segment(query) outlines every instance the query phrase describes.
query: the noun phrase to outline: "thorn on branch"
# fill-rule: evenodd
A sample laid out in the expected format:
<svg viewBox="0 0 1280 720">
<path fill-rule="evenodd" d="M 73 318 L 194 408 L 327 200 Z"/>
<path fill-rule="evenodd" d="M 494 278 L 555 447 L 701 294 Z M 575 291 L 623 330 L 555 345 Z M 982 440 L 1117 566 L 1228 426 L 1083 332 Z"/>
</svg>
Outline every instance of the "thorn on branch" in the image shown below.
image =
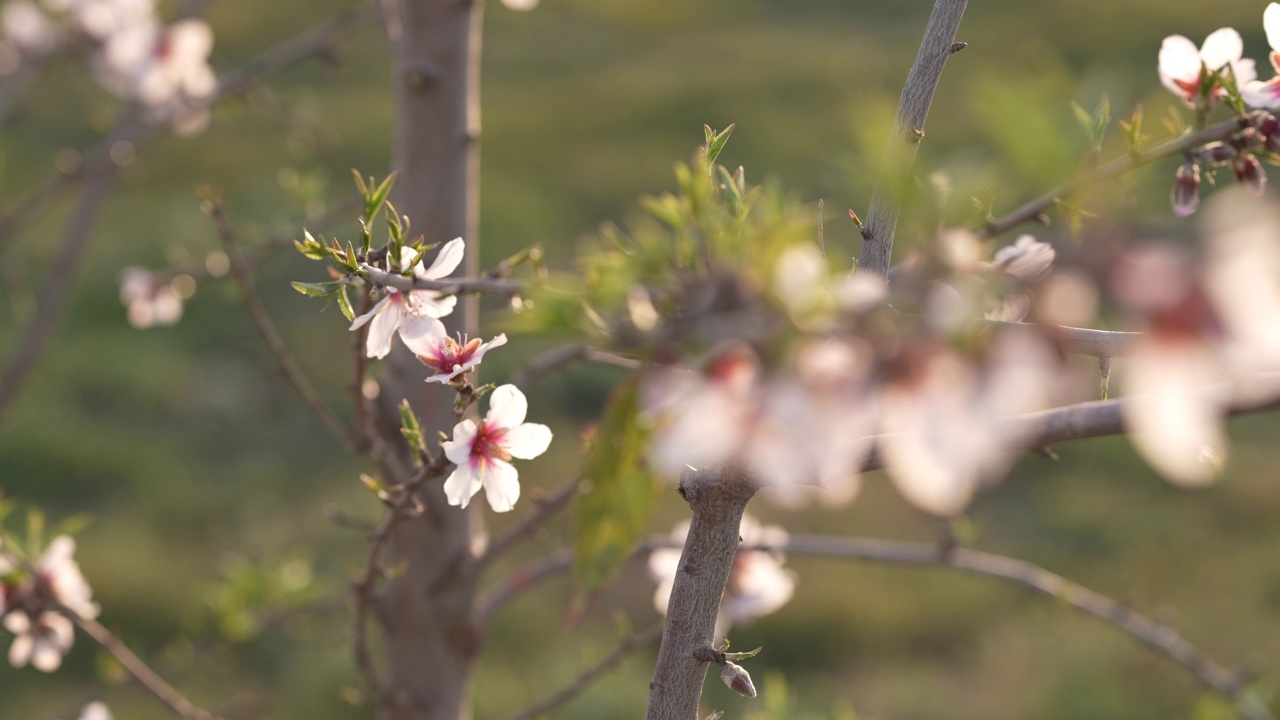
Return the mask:
<svg viewBox="0 0 1280 720">
<path fill-rule="evenodd" d="M 949 50 L 949 54 L 954 54 L 959 52 L 967 48 L 968 44 L 967 42 L 955 42 L 950 46 Z"/>
</svg>

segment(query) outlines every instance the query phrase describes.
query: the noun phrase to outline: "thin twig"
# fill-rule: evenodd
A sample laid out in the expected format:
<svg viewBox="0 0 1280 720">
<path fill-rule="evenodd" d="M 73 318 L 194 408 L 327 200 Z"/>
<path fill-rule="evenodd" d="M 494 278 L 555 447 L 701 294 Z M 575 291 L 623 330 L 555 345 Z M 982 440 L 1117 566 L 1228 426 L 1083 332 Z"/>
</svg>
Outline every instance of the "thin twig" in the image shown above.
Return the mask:
<svg viewBox="0 0 1280 720">
<path fill-rule="evenodd" d="M 513 377 L 511 382 L 519 387 L 525 387 L 551 372 L 579 360 L 604 364 L 631 370 L 637 369 L 643 366 L 642 362 L 583 344 L 571 344 L 546 351 L 536 356 L 523 366 Z"/>
<path fill-rule="evenodd" d="M 633 653 L 652 644 L 662 638 L 663 624 L 659 622 L 623 640 L 615 651 L 587 670 L 565 687 L 550 696 L 507 718 L 506 720 L 533 720 L 577 697 L 599 678 L 614 668 Z"/>
<path fill-rule="evenodd" d="M 91 236 L 93 222 L 106 195 L 112 176 L 107 175 L 87 185 L 69 222 L 44 288 L 39 298 L 35 315 L 24 330 L 0 382 L 0 427 L 2 427 L 6 413 L 30 372 L 35 365 L 58 322 L 71 291 L 79 266 L 85 255 L 85 248 Z"/>
<path fill-rule="evenodd" d="M 366 351 L 366 341 L 368 330 L 367 324 L 357 329 L 352 340 L 353 348 L 352 379 L 348 389 L 353 402 L 353 444 L 356 451 L 362 453 L 370 449 L 373 431 L 368 420 L 367 401 L 364 395 L 364 385 L 367 362 Z M 372 299 L 368 293 L 361 293 L 361 299 L 356 316 L 362 316 L 369 312 L 372 306 Z"/>
<path fill-rule="evenodd" d="M 784 547 L 765 546 L 741 548 L 748 549 L 778 551 L 794 555 L 822 556 L 931 567 L 949 567 L 971 574 L 1002 579 L 1064 602 L 1117 628 L 1194 674 L 1200 681 L 1232 702 L 1242 717 L 1251 720 L 1272 720 L 1273 714 L 1247 691 L 1240 675 L 1219 664 L 1184 638 L 1172 627 L 1145 616 L 1108 597 L 1029 562 L 1005 556 L 961 548 L 940 549 L 938 545 L 874 539 L 792 535 Z M 672 545 L 669 539 L 657 539 Z"/>
<path fill-rule="evenodd" d="M 1122 175 L 1134 169 L 1171 156 L 1181 155 L 1191 148 L 1231 136 L 1250 126 L 1253 120 L 1261 111 L 1221 122 L 1177 139 L 1166 142 L 1146 150 L 1133 150 L 1128 154 L 1096 167 L 1081 174 L 1018 208 L 1002 218 L 990 220 L 977 233 L 980 238 L 987 238 L 997 236 L 1029 222 L 1042 220 L 1046 211 L 1081 187 L 1090 187 L 1102 181 Z"/>
<path fill-rule="evenodd" d="M 518 524 L 492 542 L 484 553 L 477 561 L 477 570 L 483 568 L 514 547 L 525 537 L 544 525 L 547 520 L 569 504 L 578 491 L 579 481 L 575 478 L 541 501 L 536 510 L 526 517 Z"/>
<path fill-rule="evenodd" d="M 464 278 L 452 279 L 448 278 L 433 280 L 416 277 L 412 278 L 383 271 L 368 265 L 361 265 L 361 271 L 377 286 L 394 288 L 401 291 L 420 290 L 424 289 L 450 292 L 455 294 L 472 293 L 485 293 L 511 297 L 522 292 L 522 286 L 514 282 L 485 278 Z"/>
<path fill-rule="evenodd" d="M 1030 323 L 1020 323 L 993 321 L 991 325 L 1006 329 L 1022 329 L 1037 330 L 1040 334 L 1048 336 L 1067 352 L 1105 359 L 1121 357 L 1128 355 L 1133 344 L 1142 337 L 1142 333 L 1136 332 L 1112 331 L 1064 326 L 1051 326 L 1043 327 Z"/>
<path fill-rule="evenodd" d="M 242 94 L 272 75 L 324 50 L 339 40 L 347 38 L 360 26 L 371 24 L 380 17 L 378 7 L 370 2 L 362 4 L 277 43 L 221 78 L 216 92 L 210 98 L 191 104 L 192 109 L 208 107 L 225 98 Z M 109 156 L 112 146 L 124 138 L 138 149 L 168 131 L 166 126 L 154 124 L 145 126 L 138 120 L 105 139 L 84 154 L 83 170 L 77 175 L 58 174 L 29 194 L 12 210 L 0 217 L 0 259 L 13 244 L 18 232 L 49 206 L 78 184 L 95 180 L 103 174 L 114 171 Z"/>
<path fill-rule="evenodd" d="M 509 602 L 525 592 L 571 567 L 574 555 L 570 548 L 561 548 L 542 556 L 516 570 L 492 589 L 480 600 L 481 616 L 487 626 L 501 609 Z"/>
<path fill-rule="evenodd" d="M 188 720 L 219 720 L 217 716 L 195 705 L 169 684 L 136 655 L 116 636 L 95 620 L 82 617 L 73 612 L 65 612 L 76 624 L 83 631 L 112 656 L 149 692 L 165 704 L 176 714 Z"/>
<path fill-rule="evenodd" d="M 864 240 L 857 269 L 887 278 L 889 268 L 894 235 L 906 185 L 919 145 L 923 138 L 926 118 L 947 58 L 952 54 L 956 34 L 967 5 L 967 0 L 936 0 L 922 39 L 918 53 L 903 88 L 893 129 L 885 151 L 879 178 L 873 194 L 867 219 L 862 231 Z"/>
<path fill-rule="evenodd" d="M 246 306 L 258 332 L 266 344 L 276 362 L 281 375 L 290 383 L 334 438 L 339 441 L 348 452 L 354 452 L 355 448 L 349 432 L 312 385 L 279 334 L 254 287 L 251 269 L 239 249 L 225 214 L 219 197 L 206 202 L 204 206 L 214 223 L 230 264 L 232 272 L 241 290 Z"/>
</svg>

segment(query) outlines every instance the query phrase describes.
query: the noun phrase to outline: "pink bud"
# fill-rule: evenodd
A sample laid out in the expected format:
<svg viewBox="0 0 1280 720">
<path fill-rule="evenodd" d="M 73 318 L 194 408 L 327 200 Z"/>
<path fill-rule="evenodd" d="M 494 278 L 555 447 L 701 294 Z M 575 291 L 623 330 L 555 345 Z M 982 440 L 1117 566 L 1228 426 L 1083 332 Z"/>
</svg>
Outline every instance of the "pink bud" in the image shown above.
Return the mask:
<svg viewBox="0 0 1280 720">
<path fill-rule="evenodd" d="M 721 679 L 728 687 L 741 696 L 752 698 L 756 697 L 757 693 L 749 674 L 745 669 L 735 663 L 726 661 L 721 667 Z"/>
<path fill-rule="evenodd" d="M 1199 157 L 1208 162 L 1216 164 L 1223 163 L 1233 160 L 1237 155 L 1236 147 L 1220 142 L 1214 142 L 1204 146 L 1198 153 Z"/>
<path fill-rule="evenodd" d="M 1196 212 L 1199 202 L 1200 173 L 1198 165 L 1188 159 L 1177 171 L 1171 195 L 1171 202 L 1173 211 L 1176 216 L 1182 218 L 1188 217 Z"/>
<path fill-rule="evenodd" d="M 1280 142 L 1280 119 L 1270 113 L 1262 113 L 1255 121 L 1255 125 L 1265 144 L 1268 149 L 1274 150 Z"/>
<path fill-rule="evenodd" d="M 1248 189 L 1256 196 L 1261 196 L 1265 193 L 1266 174 L 1257 158 L 1250 153 L 1243 153 L 1232 162 L 1232 168 L 1239 183 Z"/>
</svg>

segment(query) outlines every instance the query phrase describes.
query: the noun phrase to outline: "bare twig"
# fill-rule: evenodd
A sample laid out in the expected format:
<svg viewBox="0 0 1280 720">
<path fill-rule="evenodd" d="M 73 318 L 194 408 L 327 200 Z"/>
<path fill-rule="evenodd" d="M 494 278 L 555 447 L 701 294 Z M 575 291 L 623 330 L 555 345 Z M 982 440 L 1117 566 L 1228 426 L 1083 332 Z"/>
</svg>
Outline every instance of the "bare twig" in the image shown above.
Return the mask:
<svg viewBox="0 0 1280 720">
<path fill-rule="evenodd" d="M 259 334 L 263 339 L 276 362 L 281 375 L 290 383 L 334 438 L 338 440 L 348 452 L 354 452 L 354 445 L 349 432 L 312 385 L 280 336 L 253 285 L 252 272 L 236 243 L 234 235 L 225 215 L 220 198 L 215 198 L 206 202 L 204 207 L 214 222 L 234 275 L 243 295 L 246 306 Z"/>
<path fill-rule="evenodd" d="M 945 549 L 937 545 L 863 538 L 850 538 L 792 535 L 783 548 L 768 546 L 742 548 L 785 552 L 794 555 L 822 556 L 932 567 L 948 567 L 972 574 L 1002 579 L 1066 603 L 1115 627 L 1194 674 L 1203 683 L 1231 701 L 1242 717 L 1248 720 L 1272 720 L 1271 712 L 1247 691 L 1240 675 L 1227 669 L 1184 638 L 1173 628 L 1135 611 L 1110 598 L 1031 563 L 1013 558 L 961 548 Z"/>
<path fill-rule="evenodd" d="M 506 720 L 533 720 L 577 697 L 600 677 L 613 669 L 633 653 L 659 640 L 662 636 L 663 624 L 659 622 L 638 633 L 623 640 L 615 651 L 584 672 L 568 685 L 552 695 L 507 718 Z"/>
<path fill-rule="evenodd" d="M 953 53 L 956 33 L 967 5 L 967 0 L 936 0 L 916 57 L 903 89 L 894 126 L 883 158 L 880 176 L 873 194 L 867 220 L 862 231 L 864 241 L 858 263 L 858 270 L 886 277 L 889 269 L 893 241 L 906 183 L 920 143 L 923 138 L 926 118 L 947 58 Z"/>
<path fill-rule="evenodd" d="M 353 348 L 352 380 L 348 389 L 353 403 L 353 444 L 357 452 L 365 452 L 371 447 L 371 440 L 374 430 L 368 420 L 367 401 L 364 395 L 364 387 L 367 362 L 366 349 L 366 340 L 369 329 L 367 324 L 357 329 L 352 340 Z M 369 312 L 372 306 L 372 299 L 368 293 L 362 293 L 357 316 L 362 316 Z"/>
<path fill-rule="evenodd" d="M 632 370 L 642 367 L 642 362 L 583 344 L 572 344 L 549 350 L 536 356 L 523 366 L 512 378 L 512 383 L 520 387 L 525 387 L 551 372 L 579 360 L 599 363 Z"/>
<path fill-rule="evenodd" d="M 361 265 L 361 271 L 374 283 L 380 286 L 394 288 L 401 291 L 420 290 L 425 289 L 451 292 L 456 294 L 471 293 L 485 293 L 511 297 L 522 291 L 521 285 L 512 282 L 487 278 L 467 278 L 430 280 L 421 278 L 412 278 L 383 271 L 368 265 Z"/>
<path fill-rule="evenodd" d="M 480 600 L 481 616 L 486 623 L 490 622 L 505 605 L 516 597 L 571 567 L 573 560 L 573 551 L 568 548 L 561 548 L 537 559 L 511 573 L 508 577 L 492 589 Z"/>
<path fill-rule="evenodd" d="M 72 288 L 80 264 L 85 254 L 85 248 L 91 236 L 92 225 L 110 184 L 111 176 L 104 176 L 87 185 L 68 224 L 57 255 L 37 304 L 36 313 L 23 332 L 8 366 L 0 380 L 0 426 L 2 428 L 5 415 L 39 357 L 58 322 Z"/>
<path fill-rule="evenodd" d="M 188 720 L 218 720 L 217 716 L 195 705 L 169 684 L 139 658 L 116 636 L 95 620 L 82 617 L 68 610 L 64 610 L 76 625 L 119 662 L 133 678 L 149 692 L 164 703 L 176 714 Z"/>
<path fill-rule="evenodd" d="M 209 98 L 193 104 L 193 108 L 209 107 L 224 98 L 242 94 L 268 77 L 329 47 L 339 40 L 347 38 L 358 27 L 370 24 L 380 16 L 377 6 L 371 3 L 364 3 L 356 7 L 277 43 L 221 78 L 217 92 Z M 76 175 L 58 174 L 29 194 L 11 211 L 0 217 L 0 258 L 12 245 L 18 232 L 48 207 L 81 182 L 91 182 L 114 169 L 109 157 L 111 147 L 123 138 L 138 148 L 168 131 L 163 125 L 143 125 L 140 120 L 131 123 L 84 153 L 83 171 Z"/>
<path fill-rule="evenodd" d="M 1080 188 L 1092 186 L 1102 181 L 1122 175 L 1134 169 L 1171 156 L 1180 155 L 1197 146 L 1230 137 L 1249 126 L 1258 112 L 1224 121 L 1174 140 L 1169 141 L 1146 150 L 1136 150 L 1085 172 L 1027 203 L 1000 219 L 992 219 L 976 232 L 980 237 L 985 238 L 997 236 L 1029 222 L 1043 220 L 1045 212 Z"/>
<path fill-rule="evenodd" d="M 514 547 L 525 537 L 540 528 L 551 517 L 569 504 L 579 488 L 579 481 L 575 478 L 538 503 L 538 507 L 518 524 L 492 542 L 486 551 L 477 561 L 477 568 L 483 568 Z"/>
<path fill-rule="evenodd" d="M 1134 332 L 1111 331 L 1063 326 L 1052 326 L 1041 328 L 1035 324 L 993 321 L 992 325 L 1006 329 L 1038 329 L 1041 334 L 1047 335 L 1058 342 L 1061 347 L 1068 352 L 1104 359 L 1122 357 L 1128 354 L 1134 342 L 1142 337 L 1142 333 Z"/>
</svg>

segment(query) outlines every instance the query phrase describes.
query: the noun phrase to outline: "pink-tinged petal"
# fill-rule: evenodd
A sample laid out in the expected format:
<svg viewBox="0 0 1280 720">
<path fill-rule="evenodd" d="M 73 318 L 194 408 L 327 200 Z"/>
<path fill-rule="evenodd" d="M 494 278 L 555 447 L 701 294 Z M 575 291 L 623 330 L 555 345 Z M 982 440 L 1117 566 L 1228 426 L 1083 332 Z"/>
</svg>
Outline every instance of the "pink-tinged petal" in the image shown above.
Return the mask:
<svg viewBox="0 0 1280 720">
<path fill-rule="evenodd" d="M 1271 2 L 1264 12 L 1263 24 L 1268 41 L 1273 50 L 1280 51 L 1280 3 Z"/>
<path fill-rule="evenodd" d="M 381 311 L 377 313 L 370 324 L 366 341 L 366 356 L 372 358 L 382 358 L 389 354 L 393 339 L 403 319 L 404 314 L 402 301 L 393 294 L 388 294 L 388 300 Z"/>
<path fill-rule="evenodd" d="M 175 23 L 169 28 L 167 40 L 170 44 L 171 57 L 186 61 L 198 60 L 202 61 L 208 57 L 213 46 L 214 38 L 212 30 L 208 23 L 200 19 L 189 18 Z"/>
<path fill-rule="evenodd" d="M 505 435 L 501 444 L 510 455 L 519 459 L 532 459 L 538 457 L 546 451 L 552 439 L 552 433 L 547 426 L 540 424 L 525 423 L 509 430 Z"/>
<path fill-rule="evenodd" d="M 443 489 L 450 505 L 464 508 L 468 506 L 470 500 L 480 489 L 482 485 L 481 473 L 477 472 L 468 464 L 460 464 L 444 482 Z"/>
<path fill-rule="evenodd" d="M 1268 82 L 1254 81 L 1241 86 L 1241 95 L 1246 104 L 1254 108 L 1271 109 L 1280 108 L 1280 80 L 1274 79 Z"/>
<path fill-rule="evenodd" d="M 1246 84 L 1256 80 L 1257 76 L 1256 62 L 1252 59 L 1242 59 L 1234 61 L 1230 64 L 1232 73 L 1234 76 L 1237 87 L 1241 87 Z"/>
<path fill-rule="evenodd" d="M 1125 420 L 1131 440 L 1140 454 L 1154 469 L 1173 483 L 1188 487 L 1204 486 L 1217 477 L 1227 450 L 1227 442 L 1222 429 L 1223 410 L 1220 402 L 1211 395 L 1209 385 L 1220 380 L 1210 348 L 1195 342 L 1167 342 L 1148 340 L 1134 350 L 1124 369 L 1124 386 L 1130 397 L 1126 405 Z"/>
<path fill-rule="evenodd" d="M 29 618 L 25 612 L 19 611 L 15 611 L 9 613 L 4 616 L 4 627 L 11 633 L 17 636 L 28 634 L 31 628 L 31 623 Z"/>
<path fill-rule="evenodd" d="M 25 666 L 30 662 L 34 646 L 34 638 L 29 634 L 22 634 L 16 636 L 10 647 L 8 658 L 11 665 L 16 668 L 20 668 Z"/>
<path fill-rule="evenodd" d="M 478 429 L 474 420 L 466 419 L 456 425 L 453 432 L 453 439 L 442 442 L 442 446 L 448 459 L 455 464 L 461 467 L 470 464 L 472 448 Z"/>
<path fill-rule="evenodd" d="M 730 593 L 726 596 L 723 609 L 729 620 L 735 623 L 742 623 L 777 611 L 793 597 L 796 577 L 768 553 L 752 551 L 741 551 L 735 561 L 730 581 Z"/>
<path fill-rule="evenodd" d="M 418 316 L 405 319 L 401 324 L 399 329 L 401 339 L 407 347 L 417 355 L 428 355 L 432 353 L 440 341 L 448 335 L 446 329 L 441 321 L 433 317 L 425 316 Z"/>
<path fill-rule="evenodd" d="M 495 458 L 485 468 L 483 475 L 483 484 L 488 501 L 493 511 L 498 512 L 506 512 L 512 510 L 520 495 L 520 485 L 518 479 L 518 471 L 510 463 Z"/>
<path fill-rule="evenodd" d="M 1206 39 L 1199 53 L 1201 59 L 1210 70 L 1219 70 L 1231 62 L 1240 60 L 1243 50 L 1243 42 L 1238 32 L 1232 28 L 1224 27 L 1213 32 Z"/>
<path fill-rule="evenodd" d="M 108 706 L 104 703 L 100 701 L 94 701 L 84 706 L 78 720 L 113 720 L 113 716 Z"/>
<path fill-rule="evenodd" d="M 511 429 L 522 424 L 527 413 L 527 400 L 521 391 L 515 386 L 511 384 L 506 384 L 495 389 L 490 397 L 490 408 L 484 422 L 494 427 Z"/>
<path fill-rule="evenodd" d="M 1171 35 L 1164 39 L 1158 57 L 1158 72 L 1162 83 L 1170 90 L 1184 99 L 1189 99 L 1186 84 L 1194 85 L 1198 83 L 1202 62 L 1199 50 L 1192 41 L 1181 35 Z"/>
<path fill-rule="evenodd" d="M 437 280 L 447 276 L 453 272 L 462 261 L 465 249 L 463 239 L 460 237 L 448 242 L 441 248 L 431 266 L 417 276 L 425 279 Z"/>
<path fill-rule="evenodd" d="M 349 327 L 349 331 L 355 331 L 362 327 L 374 318 L 385 306 L 391 299 L 389 293 L 380 300 L 366 313 L 355 318 L 355 319 Z"/>
</svg>

